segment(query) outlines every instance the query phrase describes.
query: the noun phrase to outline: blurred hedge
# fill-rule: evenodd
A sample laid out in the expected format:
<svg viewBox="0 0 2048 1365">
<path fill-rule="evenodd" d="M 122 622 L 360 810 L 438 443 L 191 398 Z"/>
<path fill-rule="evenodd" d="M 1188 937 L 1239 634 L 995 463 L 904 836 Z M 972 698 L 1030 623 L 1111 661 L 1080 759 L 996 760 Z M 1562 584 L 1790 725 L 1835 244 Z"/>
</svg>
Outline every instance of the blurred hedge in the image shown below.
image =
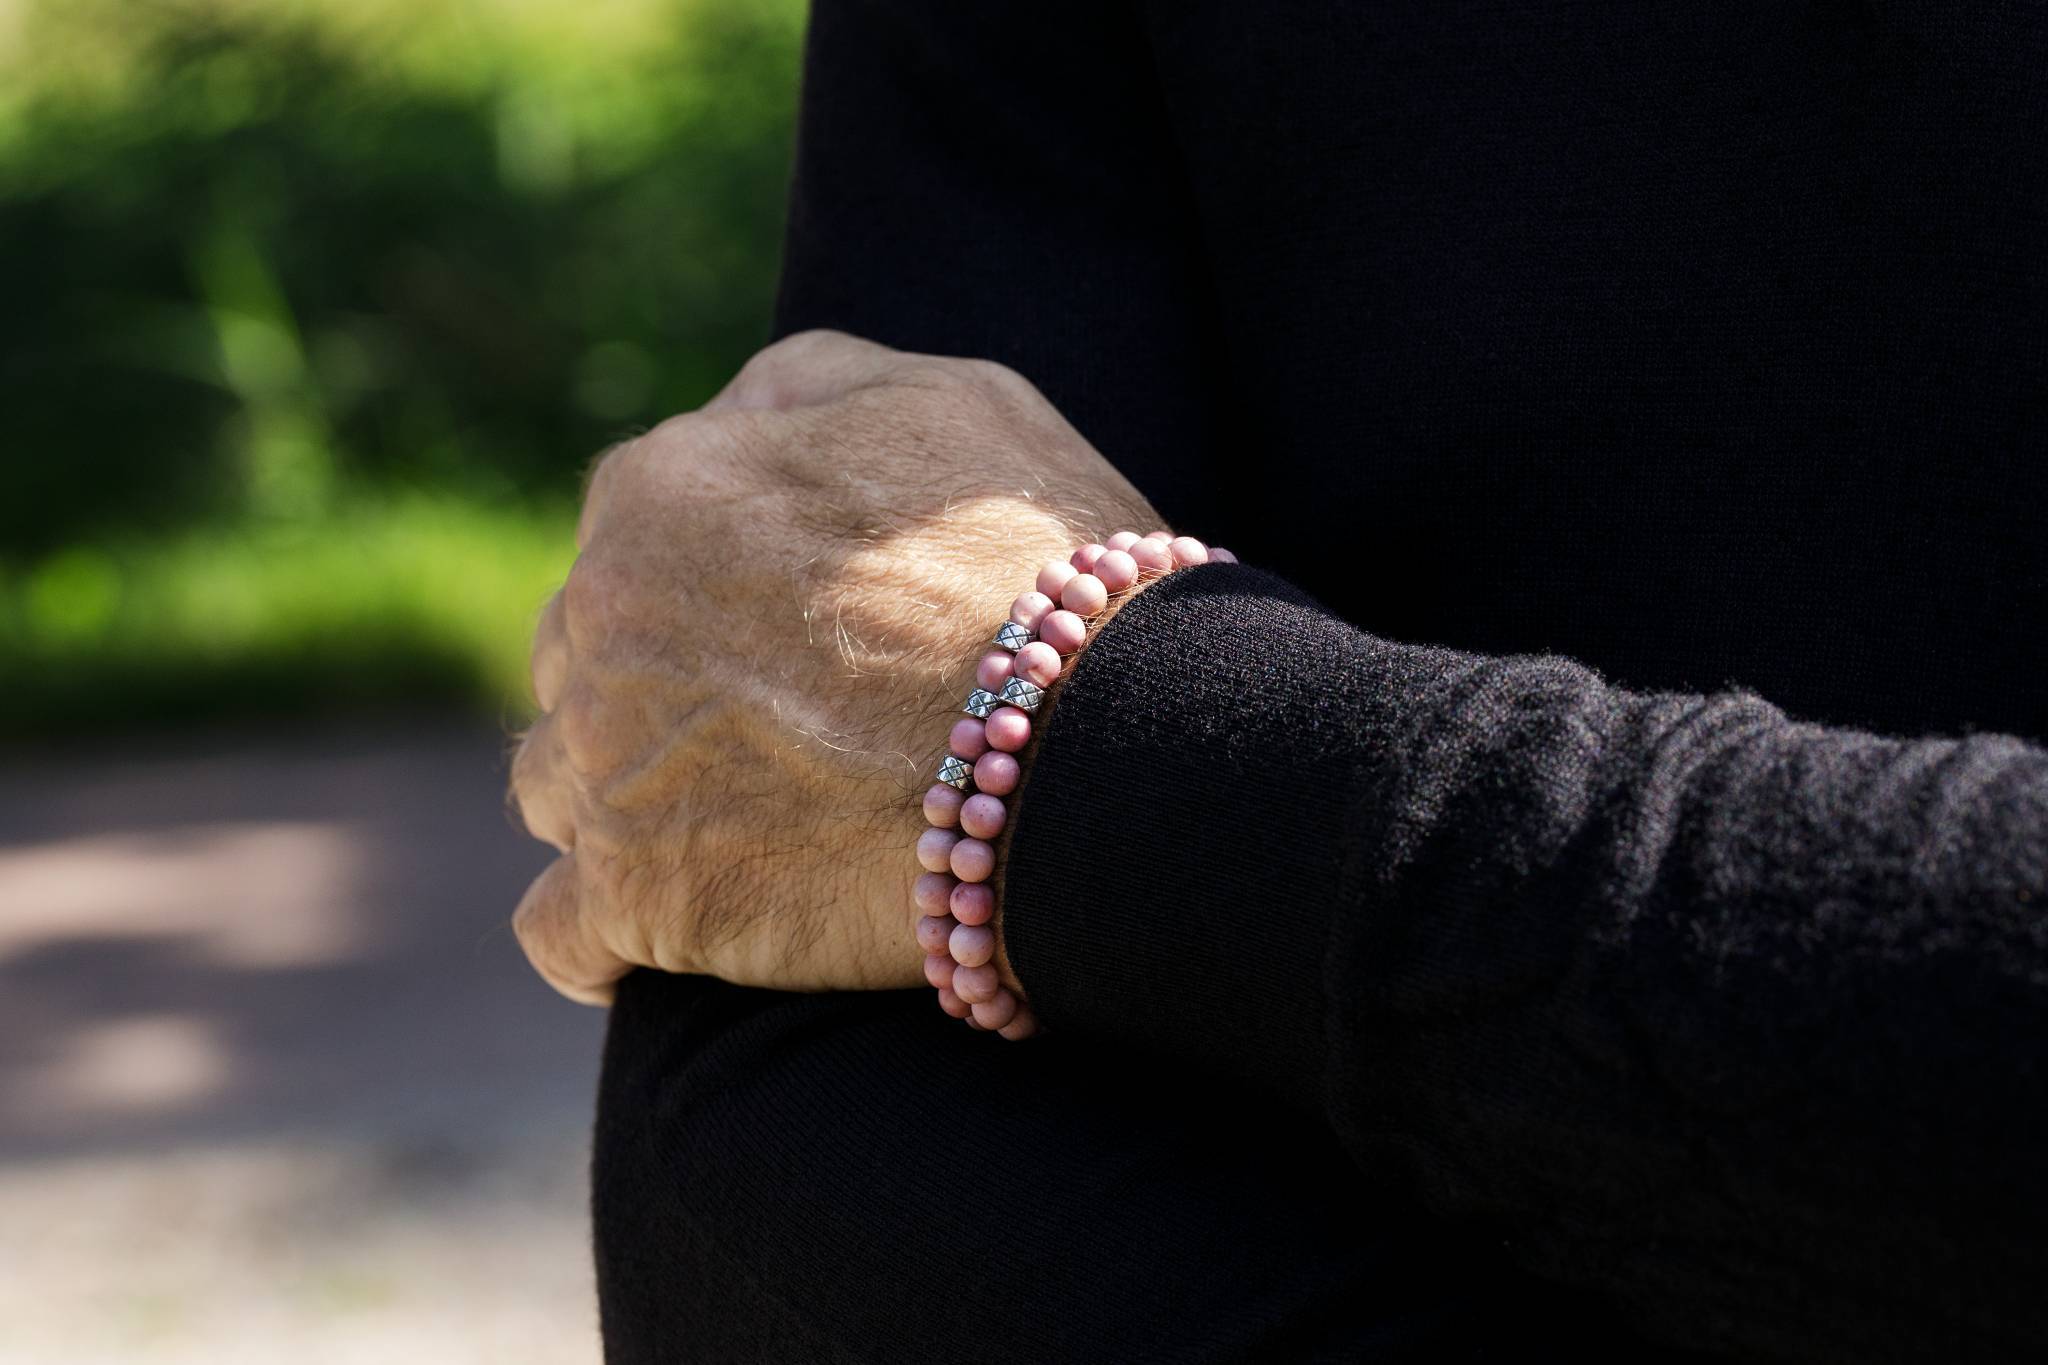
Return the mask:
<svg viewBox="0 0 2048 1365">
<path fill-rule="evenodd" d="M 136 714 L 180 714 L 178 678 L 202 674 L 286 704 L 330 696 L 288 650 L 252 637 L 241 672 L 232 651 L 161 637 L 162 684 L 133 638 L 145 580 L 196 571 L 212 543 L 263 587 L 299 548 L 365 536 L 380 516 L 431 540 L 497 516 L 517 545 L 536 524 L 562 525 L 578 471 L 596 449 L 625 432 L 701 400 L 764 338 L 783 208 L 802 10 L 791 0 L 0 0 L 0 446 L 10 478 L 0 505 L 0 681 L 13 695 L 134 689 Z M 484 695 L 500 667 L 469 644 L 400 631 L 364 663 L 367 695 L 416 691 Z M 453 577 L 417 585 L 416 596 L 462 590 L 463 564 L 438 550 L 418 557 Z M 44 717 L 68 725 L 119 719 L 117 710 L 79 702 Z M 427 506 L 467 509 L 455 519 L 419 516 Z M 287 628 L 284 598 L 263 613 Z M 546 576 L 520 565 L 505 580 Z"/>
</svg>

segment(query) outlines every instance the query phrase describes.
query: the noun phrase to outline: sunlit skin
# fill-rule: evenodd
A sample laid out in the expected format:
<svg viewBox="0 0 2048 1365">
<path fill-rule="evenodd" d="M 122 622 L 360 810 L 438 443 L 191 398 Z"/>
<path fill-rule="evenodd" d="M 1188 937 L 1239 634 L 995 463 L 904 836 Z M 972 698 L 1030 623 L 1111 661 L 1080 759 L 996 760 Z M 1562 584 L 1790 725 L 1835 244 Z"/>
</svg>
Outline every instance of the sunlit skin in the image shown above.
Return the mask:
<svg viewBox="0 0 2048 1365">
<path fill-rule="evenodd" d="M 569 997 L 600 1004 L 634 965 L 790 990 L 911 987 L 924 981 L 911 892 L 923 797 L 987 638 L 1043 563 L 1124 527 L 1159 524 L 1147 502 L 1023 378 L 995 364 L 907 354 L 835 333 L 811 331 L 761 351 L 714 401 L 606 454 L 593 475 L 578 528 L 579 556 L 562 590 L 545 607 L 534 642 L 533 683 L 543 714 L 517 749 L 512 789 L 529 830 L 562 854 L 530 886 L 513 918 L 521 944 L 542 976 Z"/>
</svg>

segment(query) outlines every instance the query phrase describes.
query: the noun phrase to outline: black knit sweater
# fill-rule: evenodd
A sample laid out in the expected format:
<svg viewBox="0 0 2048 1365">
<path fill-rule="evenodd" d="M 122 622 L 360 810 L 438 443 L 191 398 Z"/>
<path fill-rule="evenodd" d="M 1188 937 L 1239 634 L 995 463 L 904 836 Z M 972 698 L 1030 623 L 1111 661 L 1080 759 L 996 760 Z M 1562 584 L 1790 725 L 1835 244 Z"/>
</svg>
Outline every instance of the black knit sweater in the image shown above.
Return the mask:
<svg viewBox="0 0 2048 1365">
<path fill-rule="evenodd" d="M 598 1144 L 598 1243 L 608 1345 L 618 1359 L 767 1359 L 1575 1358 L 1593 1342 L 1795 1360 L 2034 1359 L 2048 1351 L 2048 752 L 2048 438 L 2048 25 L 2029 3 L 1508 5 L 820 1 L 814 23 L 781 321 L 1016 365 L 1179 523 L 1261 567 L 1193 569 L 1141 594 L 1085 651 L 1031 760 L 1004 872 L 1006 942 L 1052 1034 L 1018 1049 L 946 1031 L 921 997 L 803 1000 L 650 977 L 628 982 L 615 1020 Z M 955 1312 L 938 1326 L 920 1289 L 942 1282 Z M 954 1180 L 987 1200 L 963 1233 Z"/>
</svg>

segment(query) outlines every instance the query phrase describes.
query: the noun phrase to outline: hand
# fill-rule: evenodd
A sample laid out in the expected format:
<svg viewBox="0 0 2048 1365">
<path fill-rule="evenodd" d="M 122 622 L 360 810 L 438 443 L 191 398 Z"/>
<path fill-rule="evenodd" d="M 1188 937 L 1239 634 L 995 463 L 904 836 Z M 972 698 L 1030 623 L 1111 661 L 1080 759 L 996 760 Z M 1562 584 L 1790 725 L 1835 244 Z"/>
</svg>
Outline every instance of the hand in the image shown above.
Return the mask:
<svg viewBox="0 0 2048 1365">
<path fill-rule="evenodd" d="M 551 985 L 580 1001 L 608 1001 L 613 981 L 635 965 L 791 990 L 909 987 L 922 981 L 910 896 L 920 804 L 987 638 L 1045 561 L 1120 528 L 1158 524 L 1146 501 L 1021 377 L 995 364 L 902 353 L 832 332 L 795 335 L 759 353 L 714 401 L 608 453 L 595 469 L 578 530 L 580 556 L 539 623 L 532 661 L 540 717 L 514 759 L 513 792 L 530 832 L 562 851 L 521 901 L 513 925 L 530 959 Z"/>
</svg>

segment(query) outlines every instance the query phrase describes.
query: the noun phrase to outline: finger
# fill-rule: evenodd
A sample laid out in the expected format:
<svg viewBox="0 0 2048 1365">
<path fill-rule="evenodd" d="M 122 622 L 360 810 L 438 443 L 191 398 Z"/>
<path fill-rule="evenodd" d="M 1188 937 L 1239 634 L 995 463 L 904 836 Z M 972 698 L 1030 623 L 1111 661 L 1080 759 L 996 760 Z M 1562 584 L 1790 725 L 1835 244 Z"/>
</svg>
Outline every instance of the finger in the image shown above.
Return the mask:
<svg viewBox="0 0 2048 1365">
<path fill-rule="evenodd" d="M 555 720 L 545 715 L 525 734 L 513 756 L 510 798 L 530 834 L 566 853 L 575 845 L 574 804 L 574 784 Z"/>
<path fill-rule="evenodd" d="M 535 699 L 542 713 L 552 712 L 558 703 L 567 677 L 569 665 L 569 642 L 565 624 L 562 592 L 556 591 L 543 607 L 535 631 L 531 660 L 531 676 Z"/>
<path fill-rule="evenodd" d="M 585 474 L 583 498 L 575 534 L 578 551 L 587 548 L 591 535 L 609 497 L 609 487 L 619 463 L 615 457 L 632 448 L 637 437 L 613 443 L 593 458 Z"/>
<path fill-rule="evenodd" d="M 706 412 L 753 408 L 785 409 L 829 403 L 852 390 L 874 384 L 904 364 L 905 353 L 835 331 L 817 330 L 793 334 L 758 352 L 704 408 Z"/>
<path fill-rule="evenodd" d="M 513 916 L 514 933 L 534 969 L 558 992 L 581 1003 L 602 1005 L 611 1002 L 614 983 L 631 967 L 600 941 L 579 900 L 580 879 L 573 854 L 556 859 L 529 887 Z"/>
</svg>

